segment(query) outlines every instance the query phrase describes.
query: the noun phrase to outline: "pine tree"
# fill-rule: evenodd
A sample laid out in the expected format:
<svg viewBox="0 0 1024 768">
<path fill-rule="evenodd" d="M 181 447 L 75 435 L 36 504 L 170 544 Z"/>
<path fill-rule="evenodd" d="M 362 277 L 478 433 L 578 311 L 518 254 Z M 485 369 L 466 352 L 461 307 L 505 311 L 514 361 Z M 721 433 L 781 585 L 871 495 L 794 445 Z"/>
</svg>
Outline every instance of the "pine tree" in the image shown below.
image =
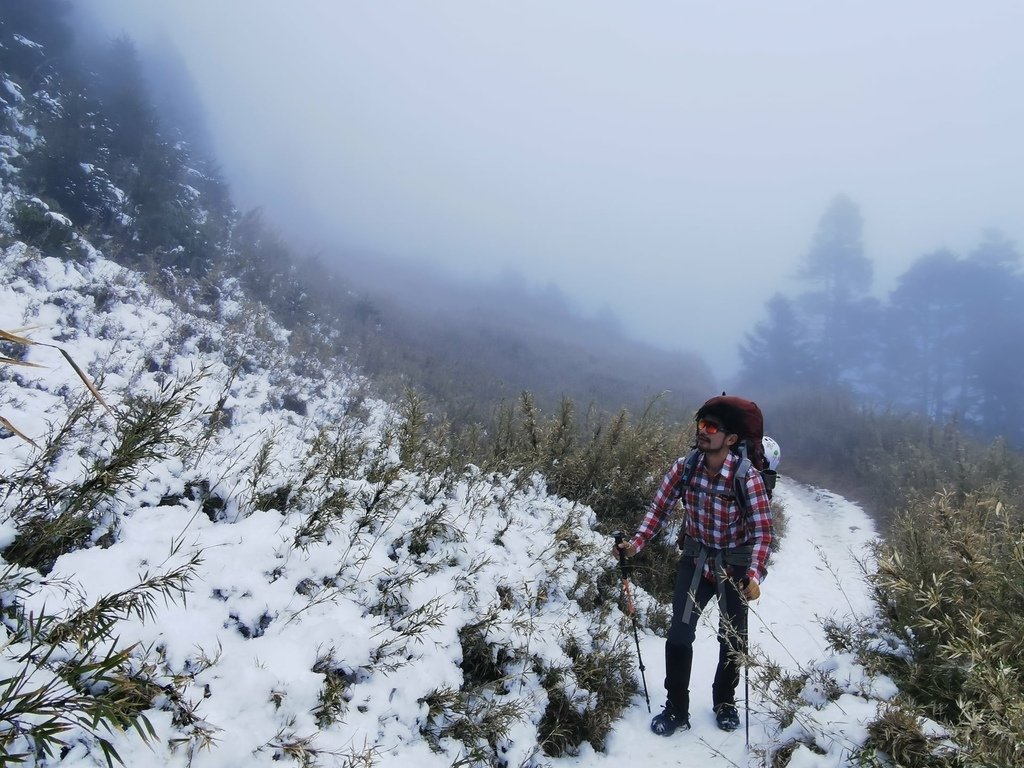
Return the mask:
<svg viewBox="0 0 1024 768">
<path fill-rule="evenodd" d="M 886 334 L 879 334 L 883 363 L 878 377 L 882 384 L 880 391 L 886 403 L 908 408 L 938 421 L 958 418 L 988 437 L 1003 435 L 1015 446 L 1024 446 L 1024 392 L 1019 385 L 1024 346 L 1024 277 L 1019 270 L 1020 256 L 1013 243 L 992 232 L 967 258 L 961 259 L 949 251 L 939 251 L 919 258 L 900 278 L 886 308 Z"/>
<path fill-rule="evenodd" d="M 873 274 L 871 261 L 864 255 L 862 239 L 863 220 L 857 205 L 846 195 L 838 195 L 832 202 L 820 221 L 814 236 L 800 276 L 812 285 L 812 289 L 801 297 L 800 304 L 805 314 L 813 354 L 819 366 L 818 377 L 827 384 L 838 385 L 856 383 L 863 380 L 875 324 L 875 306 L 868 296 Z"/>
<path fill-rule="evenodd" d="M 758 397 L 791 389 L 796 382 L 812 384 L 815 370 L 806 342 L 806 334 L 793 302 L 780 293 L 776 293 L 766 304 L 767 318 L 757 323 L 740 348 L 741 364 L 740 385 L 744 390 Z"/>
<path fill-rule="evenodd" d="M 887 402 L 905 407 L 937 420 L 949 418 L 961 406 L 964 383 L 965 345 L 968 337 L 962 281 L 964 268 L 951 251 L 942 250 L 919 257 L 899 279 L 897 285 L 890 295 L 886 316 L 886 333 L 879 339 L 883 346 L 883 368 L 882 394 Z"/>
<path fill-rule="evenodd" d="M 965 273 L 961 290 L 971 303 L 966 313 L 970 343 L 967 347 L 965 364 L 973 405 L 970 414 L 984 435 L 1004 435 L 1014 446 L 1024 446 L 1024 391 L 1020 384 L 1024 353 L 1024 279 L 1019 269 L 1021 256 L 1012 243 L 997 232 L 989 232 L 983 241 L 965 260 Z"/>
</svg>

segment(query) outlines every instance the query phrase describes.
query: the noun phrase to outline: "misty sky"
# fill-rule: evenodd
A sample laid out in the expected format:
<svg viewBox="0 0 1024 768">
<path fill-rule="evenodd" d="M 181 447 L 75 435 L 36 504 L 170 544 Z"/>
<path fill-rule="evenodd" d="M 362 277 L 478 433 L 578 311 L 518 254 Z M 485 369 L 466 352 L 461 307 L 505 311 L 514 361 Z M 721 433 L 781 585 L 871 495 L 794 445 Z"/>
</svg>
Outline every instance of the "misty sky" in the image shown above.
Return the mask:
<svg viewBox="0 0 1024 768">
<path fill-rule="evenodd" d="M 435 0 L 431 2 L 322 0 L 75 0 L 102 15 L 111 34 L 126 32 L 144 48 L 157 32 L 173 43 L 186 62 L 206 109 L 218 159 L 241 208 L 263 205 L 277 230 L 328 255 L 349 251 L 388 254 L 490 277 L 512 266 L 540 285 L 552 280 L 590 311 L 606 304 L 653 343 L 695 349 L 722 375 L 736 366 L 736 344 L 773 292 L 791 286 L 820 216 L 838 192 L 854 198 L 864 214 L 866 251 L 876 262 L 876 287 L 883 292 L 916 256 L 943 246 L 964 254 L 993 226 L 1024 247 L 1024 3 L 1017 1 L 910 0 L 828 3 L 817 0 L 774 0 L 768 3 Z"/>
</svg>

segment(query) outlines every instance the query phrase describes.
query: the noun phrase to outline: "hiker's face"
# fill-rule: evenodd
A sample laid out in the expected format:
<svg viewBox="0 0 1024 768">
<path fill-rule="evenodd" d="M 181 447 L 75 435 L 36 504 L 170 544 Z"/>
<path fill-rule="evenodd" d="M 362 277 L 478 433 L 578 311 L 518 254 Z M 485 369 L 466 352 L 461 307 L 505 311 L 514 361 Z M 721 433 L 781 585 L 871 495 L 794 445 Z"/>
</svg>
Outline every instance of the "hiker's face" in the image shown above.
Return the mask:
<svg viewBox="0 0 1024 768">
<path fill-rule="evenodd" d="M 700 448 L 706 451 L 713 451 L 722 447 L 725 443 L 728 437 L 727 431 L 722 427 L 721 423 L 711 418 L 706 419 L 702 419 L 697 422 L 697 443 Z"/>
</svg>

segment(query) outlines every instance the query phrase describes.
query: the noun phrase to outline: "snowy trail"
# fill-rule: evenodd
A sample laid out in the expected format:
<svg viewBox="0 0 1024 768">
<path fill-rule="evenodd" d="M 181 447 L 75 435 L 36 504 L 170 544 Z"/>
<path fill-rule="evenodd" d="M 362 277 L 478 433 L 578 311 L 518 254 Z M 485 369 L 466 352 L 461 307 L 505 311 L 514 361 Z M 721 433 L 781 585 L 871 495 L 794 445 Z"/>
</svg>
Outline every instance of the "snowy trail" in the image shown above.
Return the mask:
<svg viewBox="0 0 1024 768">
<path fill-rule="evenodd" d="M 775 496 L 784 506 L 788 522 L 788 531 L 779 551 L 774 554 L 761 598 L 751 613 L 750 642 L 787 669 L 823 658 L 827 647 L 818 617 L 859 615 L 871 611 L 868 586 L 863 579 L 859 561 L 868 556 L 868 544 L 877 536 L 874 524 L 859 506 L 831 492 L 805 486 L 781 478 Z M 664 701 L 664 638 L 650 635 L 640 637 L 653 713 L 649 715 L 642 694 L 609 736 L 604 755 L 588 749 L 578 757 L 552 761 L 555 766 L 593 766 L 606 764 L 656 766 L 757 765 L 757 756 L 746 748 L 744 726 L 732 734 L 717 730 L 711 710 L 711 686 L 719 648 L 713 632 L 717 626 L 717 610 L 711 608 L 703 618 L 698 632 L 691 686 L 691 731 L 666 738 L 651 734 L 648 726 L 651 715 L 660 711 Z M 752 749 L 767 739 L 765 725 L 758 712 L 761 703 L 751 695 L 750 738 Z M 742 717 L 743 682 L 736 694 Z"/>
</svg>

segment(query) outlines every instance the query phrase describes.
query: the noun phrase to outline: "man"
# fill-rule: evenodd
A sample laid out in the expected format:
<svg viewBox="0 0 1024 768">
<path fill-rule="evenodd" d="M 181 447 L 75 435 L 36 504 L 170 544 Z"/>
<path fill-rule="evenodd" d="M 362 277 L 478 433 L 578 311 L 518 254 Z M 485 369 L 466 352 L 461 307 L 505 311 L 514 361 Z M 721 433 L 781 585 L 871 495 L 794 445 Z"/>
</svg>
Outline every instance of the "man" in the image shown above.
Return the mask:
<svg viewBox="0 0 1024 768">
<path fill-rule="evenodd" d="M 740 655 L 746 651 L 747 602 L 759 598 L 772 536 L 772 519 L 768 493 L 759 471 L 751 465 L 742 479 L 746 500 L 734 492 L 734 477 L 742 461 L 733 450 L 743 436 L 743 416 L 723 398 L 712 398 L 696 413 L 697 439 L 695 452 L 677 460 L 663 480 L 646 515 L 632 540 L 616 545 L 631 558 L 668 523 L 677 500 L 681 499 L 687 516 L 680 540 L 681 553 L 673 599 L 673 615 L 665 647 L 667 701 L 663 712 L 652 719 L 651 730 L 666 737 L 677 731 L 689 729 L 689 689 L 695 632 L 701 612 L 713 596 L 717 596 L 720 610 L 719 644 L 720 653 L 712 691 L 713 708 L 719 728 L 734 731 L 740 723 L 735 703 L 735 691 L 740 678 Z"/>
</svg>

